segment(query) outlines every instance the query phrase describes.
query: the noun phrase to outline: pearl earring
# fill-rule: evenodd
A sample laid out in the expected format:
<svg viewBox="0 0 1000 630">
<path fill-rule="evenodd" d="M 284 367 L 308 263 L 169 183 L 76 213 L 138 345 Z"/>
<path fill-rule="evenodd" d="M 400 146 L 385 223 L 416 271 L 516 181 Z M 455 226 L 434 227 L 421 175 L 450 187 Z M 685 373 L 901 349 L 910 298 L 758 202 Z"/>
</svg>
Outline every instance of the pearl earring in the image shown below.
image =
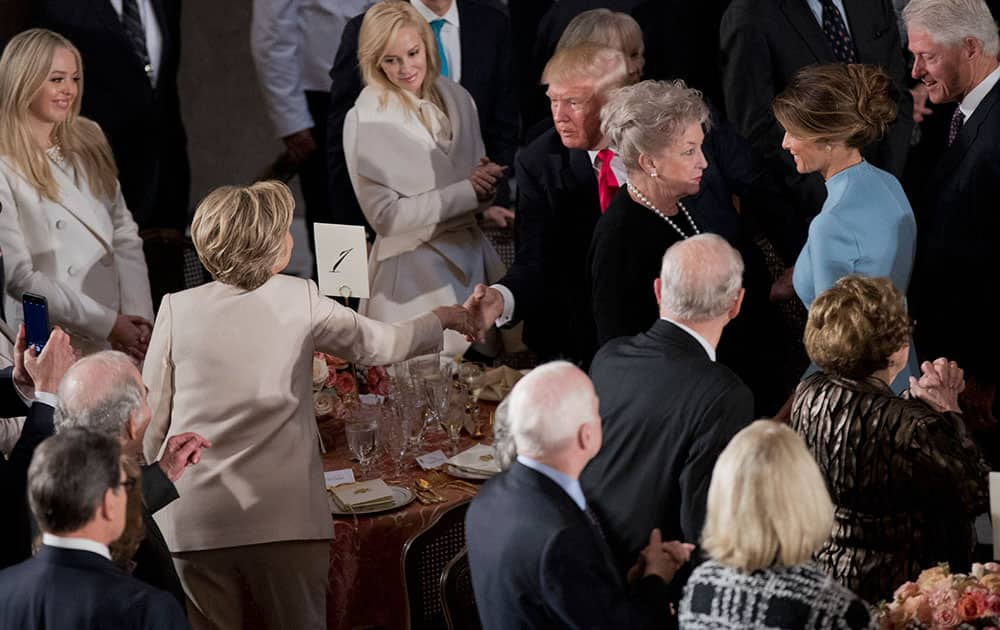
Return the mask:
<svg viewBox="0 0 1000 630">
<path fill-rule="evenodd" d="M 657 178 L 658 177 L 657 172 L 658 171 L 654 170 L 650 172 L 650 177 L 655 178 Z"/>
<path fill-rule="evenodd" d="M 831 144 L 827 144 L 826 147 L 825 146 L 827 152 L 833 151 L 832 150 L 832 146 Z"/>
</svg>

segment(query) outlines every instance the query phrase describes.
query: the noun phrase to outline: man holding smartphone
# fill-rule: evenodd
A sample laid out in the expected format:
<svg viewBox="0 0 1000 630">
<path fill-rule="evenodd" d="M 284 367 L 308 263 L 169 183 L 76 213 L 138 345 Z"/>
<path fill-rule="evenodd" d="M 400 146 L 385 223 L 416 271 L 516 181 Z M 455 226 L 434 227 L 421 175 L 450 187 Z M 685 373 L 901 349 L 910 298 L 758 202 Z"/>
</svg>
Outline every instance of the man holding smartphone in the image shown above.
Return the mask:
<svg viewBox="0 0 1000 630">
<path fill-rule="evenodd" d="M 76 360 L 68 335 L 58 327 L 53 329 L 41 353 L 27 349 L 25 329 L 21 324 L 15 342 L 13 366 L 0 371 L 0 416 L 12 417 L 25 415 L 26 419 L 20 435 L 8 458 L 0 457 L 0 511 L 5 515 L 0 520 L 0 568 L 15 564 L 30 556 L 31 535 L 26 498 L 27 470 L 36 446 L 53 433 L 53 416 L 58 386 L 65 372 Z"/>
</svg>

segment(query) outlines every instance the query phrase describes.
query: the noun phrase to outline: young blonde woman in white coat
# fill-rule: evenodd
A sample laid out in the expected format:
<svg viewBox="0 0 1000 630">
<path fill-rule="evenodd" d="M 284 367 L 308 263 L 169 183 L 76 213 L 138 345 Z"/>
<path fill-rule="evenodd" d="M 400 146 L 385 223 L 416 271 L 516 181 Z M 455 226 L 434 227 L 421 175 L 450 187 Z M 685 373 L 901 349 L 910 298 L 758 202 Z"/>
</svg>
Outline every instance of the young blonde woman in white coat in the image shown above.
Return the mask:
<svg viewBox="0 0 1000 630">
<path fill-rule="evenodd" d="M 15 325 L 22 320 L 21 297 L 27 291 L 47 298 L 51 324 L 65 327 L 78 351 L 86 353 L 112 346 L 142 360 L 151 330 L 153 313 L 147 269 L 136 225 L 122 197 L 111 149 L 97 124 L 78 116 L 83 85 L 79 51 L 67 40 L 54 32 L 35 28 L 13 37 L 0 59 L 0 247 L 3 253 L 6 285 L 5 308 L 9 324 Z"/>
<path fill-rule="evenodd" d="M 461 302 L 480 282 L 488 284 L 501 276 L 505 267 L 477 225 L 475 213 L 489 207 L 503 169 L 486 158 L 474 102 L 463 87 L 439 75 L 439 59 L 433 34 L 426 20 L 408 2 L 386 1 L 375 4 L 365 15 L 359 37 L 358 61 L 366 85 L 344 123 L 344 149 L 350 177 L 363 212 L 378 235 L 370 254 L 371 299 L 361 302 L 361 313 L 382 321 L 399 321 L 436 306 Z M 470 345 L 463 336 L 449 332 L 445 336 L 444 354 L 462 354 Z M 496 350 L 493 342 L 479 349 L 489 355 Z"/>
</svg>

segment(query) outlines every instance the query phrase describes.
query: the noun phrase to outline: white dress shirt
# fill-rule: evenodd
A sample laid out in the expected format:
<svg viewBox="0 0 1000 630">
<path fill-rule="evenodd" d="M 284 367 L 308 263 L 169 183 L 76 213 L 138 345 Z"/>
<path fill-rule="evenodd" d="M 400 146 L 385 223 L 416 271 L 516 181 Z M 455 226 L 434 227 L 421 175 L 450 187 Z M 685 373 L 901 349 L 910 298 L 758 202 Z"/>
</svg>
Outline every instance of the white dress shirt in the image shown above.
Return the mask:
<svg viewBox="0 0 1000 630">
<path fill-rule="evenodd" d="M 102 556 L 110 561 L 111 558 L 108 546 L 93 540 L 82 538 L 75 538 L 62 537 L 47 533 L 43 533 L 42 543 L 47 546 L 73 550 L 88 551 Z"/>
<path fill-rule="evenodd" d="M 822 13 L 822 5 L 820 0 L 806 0 L 809 7 L 816 19 L 822 29 L 823 24 Z M 844 22 L 845 27 L 849 36 L 853 37 L 852 32 L 851 34 L 847 13 L 842 0 L 833 0 L 833 4 L 839 11 Z"/>
<path fill-rule="evenodd" d="M 339 47 L 345 25 L 352 17 L 364 13 L 376 0 L 254 0 L 251 27 L 251 50 L 270 118 L 279 138 L 314 126 L 305 97 L 304 91 L 330 92 L 331 83 L 329 72 Z"/>
<path fill-rule="evenodd" d="M 503 297 L 504 304 L 502 313 L 495 321 L 496 327 L 501 327 L 505 325 L 512 319 L 515 306 L 515 299 L 511 291 L 506 287 L 500 284 L 494 284 L 490 287 L 497 290 Z M 627 170 L 619 154 L 616 151 L 611 161 L 611 169 L 621 187 L 627 184 Z M 587 152 L 595 171 L 599 170 L 600 166 L 597 162 L 597 156 L 600 151 L 588 151 Z"/>
<path fill-rule="evenodd" d="M 461 47 L 459 33 L 460 26 L 457 5 L 457 0 L 452 0 L 450 7 L 443 16 L 439 16 L 419 0 L 413 0 L 411 5 L 429 22 L 442 18 L 446 22 L 442 27 L 440 36 L 449 68 L 448 78 L 459 83 L 461 79 Z"/>
<path fill-rule="evenodd" d="M 151 68 L 149 75 L 152 85 L 156 86 L 162 55 L 162 35 L 159 24 L 152 6 L 152 0 L 138 0 L 138 8 L 145 32 L 146 46 Z M 109 0 L 121 20 L 123 9 L 123 0 Z"/>
<path fill-rule="evenodd" d="M 959 109 L 963 112 L 965 122 L 969 120 L 978 106 L 1000 79 L 1000 65 L 999 65 L 966 95 L 959 105 Z"/>
<path fill-rule="evenodd" d="M 706 339 L 694 330 L 670 318 L 661 316 L 661 319 L 670 322 L 693 337 L 703 348 L 710 359 L 714 362 L 716 361 L 716 348 L 709 343 Z"/>
</svg>

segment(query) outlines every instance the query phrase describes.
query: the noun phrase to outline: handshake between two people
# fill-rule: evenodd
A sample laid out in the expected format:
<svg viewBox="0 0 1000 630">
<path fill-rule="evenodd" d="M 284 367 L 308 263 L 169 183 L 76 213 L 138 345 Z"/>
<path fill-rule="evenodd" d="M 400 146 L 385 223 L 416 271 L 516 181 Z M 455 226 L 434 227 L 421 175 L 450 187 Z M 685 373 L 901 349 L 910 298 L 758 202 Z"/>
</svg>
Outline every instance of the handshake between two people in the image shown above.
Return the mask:
<svg viewBox="0 0 1000 630">
<path fill-rule="evenodd" d="M 468 341 L 475 343 L 484 341 L 486 332 L 493 326 L 497 318 L 501 317 L 504 307 L 504 300 L 499 291 L 483 284 L 477 284 L 471 296 L 467 298 L 463 305 L 443 306 L 433 310 L 434 314 L 438 316 L 443 328 L 454 330 L 465 335 Z"/>
</svg>

